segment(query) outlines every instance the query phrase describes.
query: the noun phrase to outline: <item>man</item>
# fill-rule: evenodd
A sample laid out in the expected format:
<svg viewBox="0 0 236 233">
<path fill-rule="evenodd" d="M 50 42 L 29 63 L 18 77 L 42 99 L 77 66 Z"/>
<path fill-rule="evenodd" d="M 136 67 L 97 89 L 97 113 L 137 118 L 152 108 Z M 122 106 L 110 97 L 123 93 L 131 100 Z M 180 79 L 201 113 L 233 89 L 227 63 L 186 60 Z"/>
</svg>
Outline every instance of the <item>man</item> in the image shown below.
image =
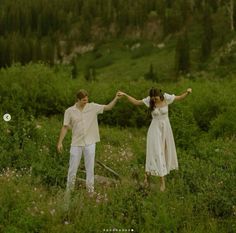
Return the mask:
<svg viewBox="0 0 236 233">
<path fill-rule="evenodd" d="M 61 153 L 63 149 L 63 140 L 66 135 L 69 128 L 73 129 L 72 130 L 72 141 L 70 151 L 70 158 L 68 174 L 67 179 L 67 193 L 74 189 L 75 182 L 77 170 L 81 159 L 83 153 L 84 155 L 85 166 L 86 172 L 86 188 L 91 195 L 94 191 L 94 174 L 95 152 L 96 142 L 100 142 L 99 130 L 98 126 L 97 115 L 103 113 L 103 111 L 111 110 L 114 106 L 119 98 L 118 95 L 107 105 L 102 105 L 94 103 L 89 103 L 87 91 L 83 90 L 79 90 L 77 94 L 77 101 L 74 106 L 69 107 L 65 112 L 64 117 L 64 122 L 60 134 L 58 142 L 57 147 L 58 152 Z"/>
</svg>

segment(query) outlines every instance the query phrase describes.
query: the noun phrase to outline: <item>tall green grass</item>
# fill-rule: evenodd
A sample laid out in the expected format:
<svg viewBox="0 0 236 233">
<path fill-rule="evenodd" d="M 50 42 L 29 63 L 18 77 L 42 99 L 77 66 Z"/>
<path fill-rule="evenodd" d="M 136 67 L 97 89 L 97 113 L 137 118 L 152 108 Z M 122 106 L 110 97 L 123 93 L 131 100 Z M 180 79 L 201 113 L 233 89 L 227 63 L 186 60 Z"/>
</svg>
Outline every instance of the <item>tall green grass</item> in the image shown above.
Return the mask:
<svg viewBox="0 0 236 233">
<path fill-rule="evenodd" d="M 0 121 L 0 232 L 111 232 L 115 229 L 154 233 L 165 232 L 235 232 L 236 226 L 234 222 L 236 213 L 235 182 L 236 161 L 235 134 L 236 124 L 234 118 L 236 110 L 234 93 L 236 82 L 232 76 L 224 79 L 215 78 L 214 73 L 195 73 L 188 78 L 183 76 L 176 82 L 170 81 L 171 68 L 165 67 L 173 57 L 173 48 L 162 50 L 155 49 L 150 56 L 144 55 L 133 59 L 130 52 L 121 46 L 120 50 L 107 55 L 107 48 L 101 51 L 103 57 L 112 56 L 112 64 L 99 60 L 96 81 L 88 82 L 83 78 L 83 69 L 87 64 L 97 61 L 91 53 L 78 60 L 79 76 L 75 79 L 71 79 L 71 66 L 49 67 L 43 64 L 29 64 L 25 66 L 16 65 L 0 71 L 1 115 L 8 111 L 12 117 L 10 122 Z M 96 158 L 120 174 L 121 180 L 112 185 L 106 185 L 96 182 L 96 190 L 99 194 L 92 199 L 87 196 L 83 183 L 77 181 L 75 191 L 72 196 L 69 211 L 63 210 L 63 201 L 68 165 L 71 134 L 69 133 L 64 141 L 64 152 L 59 155 L 55 149 L 63 119 L 64 110 L 74 104 L 76 91 L 81 88 L 88 89 L 90 101 L 106 105 L 113 99 L 117 90 L 123 90 L 138 99 L 146 97 L 151 86 L 156 86 L 169 93 L 180 94 L 191 86 L 194 92 L 183 101 L 174 103 L 169 108 L 169 116 L 175 139 L 180 168 L 167 176 L 167 190 L 163 194 L 159 190 L 159 178 L 152 177 L 150 190 L 143 188 L 145 157 L 146 135 L 150 119 L 145 106 L 134 107 L 124 99 L 119 100 L 114 109 L 99 116 L 101 142 L 97 144 Z M 150 62 L 154 62 L 158 72 L 165 74 L 161 83 L 153 83 L 144 79 L 142 75 L 148 71 Z M 95 173 L 115 180 L 113 175 L 96 163 Z M 84 167 L 82 162 L 77 176 L 84 178 Z M 166 57 L 162 61 L 159 57 Z"/>
<path fill-rule="evenodd" d="M 115 127 L 100 126 L 101 142 L 97 144 L 97 158 L 120 174 L 122 180 L 115 185 L 108 186 L 97 182 L 95 186 L 98 195 L 93 198 L 89 198 L 83 185 L 78 181 L 71 200 L 69 211 L 65 212 L 63 208 L 63 201 L 69 157 L 68 151 L 70 142 L 68 137 L 64 143 L 65 151 L 60 155 L 55 152 L 56 140 L 59 132 L 60 122 L 56 119 L 43 119 L 38 123 L 37 136 L 27 143 L 23 151 L 22 155 L 18 155 L 18 161 L 24 163 L 23 153 L 31 152 L 28 156 L 31 162 L 26 168 L 7 167 L 2 170 L 0 178 L 0 201 L 1 205 L 0 218 L 1 232 L 101 232 L 105 229 L 134 229 L 134 232 L 234 232 L 235 226 L 234 222 L 235 216 L 235 154 L 236 150 L 234 141 L 222 139 L 212 139 L 207 133 L 187 149 L 177 146 L 177 150 L 180 167 L 178 171 L 173 171 L 167 177 L 167 190 L 163 194 L 159 190 L 159 179 L 153 176 L 151 180 L 151 189 L 147 190 L 143 186 L 144 173 L 146 128 L 140 129 L 122 129 Z M 95 170 L 96 174 L 115 178 L 96 163 Z M 82 177 L 83 161 L 77 177 Z"/>
</svg>

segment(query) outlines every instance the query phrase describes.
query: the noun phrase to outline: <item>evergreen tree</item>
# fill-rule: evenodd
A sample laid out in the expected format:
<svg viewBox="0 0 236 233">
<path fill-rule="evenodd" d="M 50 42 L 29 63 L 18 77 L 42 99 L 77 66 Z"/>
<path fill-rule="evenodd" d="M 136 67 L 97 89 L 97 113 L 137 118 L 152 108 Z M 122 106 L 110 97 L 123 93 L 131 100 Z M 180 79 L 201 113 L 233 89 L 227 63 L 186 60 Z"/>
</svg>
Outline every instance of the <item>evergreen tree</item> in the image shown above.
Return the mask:
<svg viewBox="0 0 236 233">
<path fill-rule="evenodd" d="M 184 73 L 184 74 L 189 72 L 190 68 L 190 60 L 189 43 L 188 35 L 187 31 L 184 31 L 179 37 L 177 42 L 176 49 L 175 63 L 176 65 L 176 73 L 179 74 Z"/>
<path fill-rule="evenodd" d="M 22 64 L 26 64 L 30 62 L 32 59 L 32 49 L 30 40 L 26 38 L 22 38 L 21 41 L 21 56 L 20 61 Z"/>
<path fill-rule="evenodd" d="M 76 59 L 74 56 L 73 59 L 71 61 L 72 70 L 71 71 L 71 75 L 72 79 L 75 79 L 78 75 L 78 70 L 77 66 Z"/>
<path fill-rule="evenodd" d="M 211 11 L 209 7 L 210 6 L 207 6 L 204 11 L 203 20 L 203 33 L 201 49 L 201 59 L 202 61 L 206 61 L 210 55 L 211 53 L 212 46 L 213 34 L 213 28 L 211 16 Z"/>
<path fill-rule="evenodd" d="M 85 70 L 84 77 L 87 81 L 95 81 L 96 79 L 96 72 L 95 68 L 91 66 L 87 66 Z"/>
<path fill-rule="evenodd" d="M 89 22 L 85 20 L 83 20 L 82 22 L 81 20 L 80 29 L 80 33 L 79 40 L 82 42 L 89 42 L 91 39 L 91 26 Z"/>
<path fill-rule="evenodd" d="M 32 42 L 32 61 L 36 62 L 37 61 L 43 60 L 42 51 L 42 47 L 41 42 L 38 38 L 34 38 Z"/>
<path fill-rule="evenodd" d="M 0 52 L 1 50 L 0 55 L 0 68 L 5 66 L 5 58 L 6 48 L 5 41 L 3 37 L 0 37 Z"/>
<path fill-rule="evenodd" d="M 53 65 L 54 63 L 55 51 L 54 44 L 50 39 L 46 39 L 45 43 L 44 41 L 43 51 L 42 49 L 43 53 L 43 61 L 47 62 L 48 64 Z"/>
<path fill-rule="evenodd" d="M 157 73 L 154 71 L 153 64 L 150 64 L 149 71 L 148 72 L 144 74 L 144 78 L 147 80 L 150 80 L 154 82 L 158 82 Z"/>
</svg>

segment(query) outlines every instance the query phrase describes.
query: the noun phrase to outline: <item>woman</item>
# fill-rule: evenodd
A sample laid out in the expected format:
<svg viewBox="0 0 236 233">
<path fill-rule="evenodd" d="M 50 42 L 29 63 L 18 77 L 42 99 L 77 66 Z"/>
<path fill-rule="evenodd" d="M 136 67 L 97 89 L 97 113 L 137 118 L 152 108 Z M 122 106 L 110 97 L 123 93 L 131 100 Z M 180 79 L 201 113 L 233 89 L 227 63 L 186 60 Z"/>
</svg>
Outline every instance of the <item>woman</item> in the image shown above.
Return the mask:
<svg viewBox="0 0 236 233">
<path fill-rule="evenodd" d="M 175 145 L 174 139 L 171 127 L 168 116 L 168 105 L 174 101 L 183 99 L 193 91 L 189 88 L 182 94 L 178 96 L 172 95 L 167 94 L 156 88 L 152 88 L 149 93 L 149 96 L 141 100 L 136 99 L 123 92 L 118 92 L 118 95 L 127 97 L 128 101 L 135 105 L 140 105 L 145 104 L 149 109 L 152 115 L 152 119 L 147 135 L 146 159 L 145 172 L 145 185 L 148 186 L 149 185 L 148 180 L 149 175 L 159 176 L 161 181 L 160 190 L 163 191 L 165 190 L 165 181 L 164 176 L 168 174 L 171 170 L 178 169 L 178 163 Z"/>
</svg>

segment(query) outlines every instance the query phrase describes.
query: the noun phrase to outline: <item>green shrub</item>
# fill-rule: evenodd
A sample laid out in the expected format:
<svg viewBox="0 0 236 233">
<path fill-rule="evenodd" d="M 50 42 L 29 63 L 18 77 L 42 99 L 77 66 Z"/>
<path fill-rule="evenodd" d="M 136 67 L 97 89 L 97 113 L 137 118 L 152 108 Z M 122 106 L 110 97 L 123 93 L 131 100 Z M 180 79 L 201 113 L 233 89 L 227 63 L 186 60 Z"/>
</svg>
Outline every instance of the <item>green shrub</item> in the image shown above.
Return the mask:
<svg viewBox="0 0 236 233">
<path fill-rule="evenodd" d="M 2 133 L 1 139 L 2 149 L 0 159 L 0 170 L 7 167 L 14 167 L 18 169 L 25 167 L 30 167 L 32 161 L 30 156 L 24 152 L 25 146 L 34 138 L 36 133 L 35 122 L 33 116 L 27 114 L 21 109 L 15 107 L 15 111 L 12 113 L 12 117 L 11 121 L 7 122 L 2 122 L 0 125 L 0 129 Z"/>
<path fill-rule="evenodd" d="M 231 108 L 229 108 L 224 112 L 219 115 L 216 119 L 212 121 L 210 133 L 214 136 L 217 137 L 233 137 L 235 136 L 236 128 L 236 120 L 235 122 L 236 116 L 236 109 L 233 105 Z"/>
<path fill-rule="evenodd" d="M 68 104 L 69 87 L 69 83 L 70 71 L 62 68 L 60 71 L 54 70 L 47 66 L 42 64 L 31 64 L 24 66 L 16 65 L 4 70 L 3 68 L 0 72 L 1 82 L 0 91 L 3 98 L 0 99 L 1 103 L 0 109 L 3 111 L 14 112 L 15 106 L 22 108 L 29 114 L 38 115 L 49 115 L 61 112 L 64 109 L 63 105 Z"/>
<path fill-rule="evenodd" d="M 198 100 L 198 102 L 194 105 L 193 114 L 194 118 L 196 121 L 199 128 L 205 131 L 208 131 L 211 125 L 211 121 L 215 119 L 221 112 L 222 111 L 221 104 L 218 100 L 218 99 L 211 96 L 204 96 L 203 98 Z"/>
<path fill-rule="evenodd" d="M 111 54 L 107 54 L 105 55 L 104 55 L 100 57 L 92 62 L 91 66 L 95 68 L 102 68 L 110 65 L 113 64 L 114 60 L 113 62 L 113 56 Z"/>
<path fill-rule="evenodd" d="M 133 59 L 137 59 L 150 54 L 152 52 L 153 48 L 151 44 L 147 44 L 143 45 L 139 46 L 141 47 L 136 48 L 131 51 L 131 58 Z"/>
</svg>

